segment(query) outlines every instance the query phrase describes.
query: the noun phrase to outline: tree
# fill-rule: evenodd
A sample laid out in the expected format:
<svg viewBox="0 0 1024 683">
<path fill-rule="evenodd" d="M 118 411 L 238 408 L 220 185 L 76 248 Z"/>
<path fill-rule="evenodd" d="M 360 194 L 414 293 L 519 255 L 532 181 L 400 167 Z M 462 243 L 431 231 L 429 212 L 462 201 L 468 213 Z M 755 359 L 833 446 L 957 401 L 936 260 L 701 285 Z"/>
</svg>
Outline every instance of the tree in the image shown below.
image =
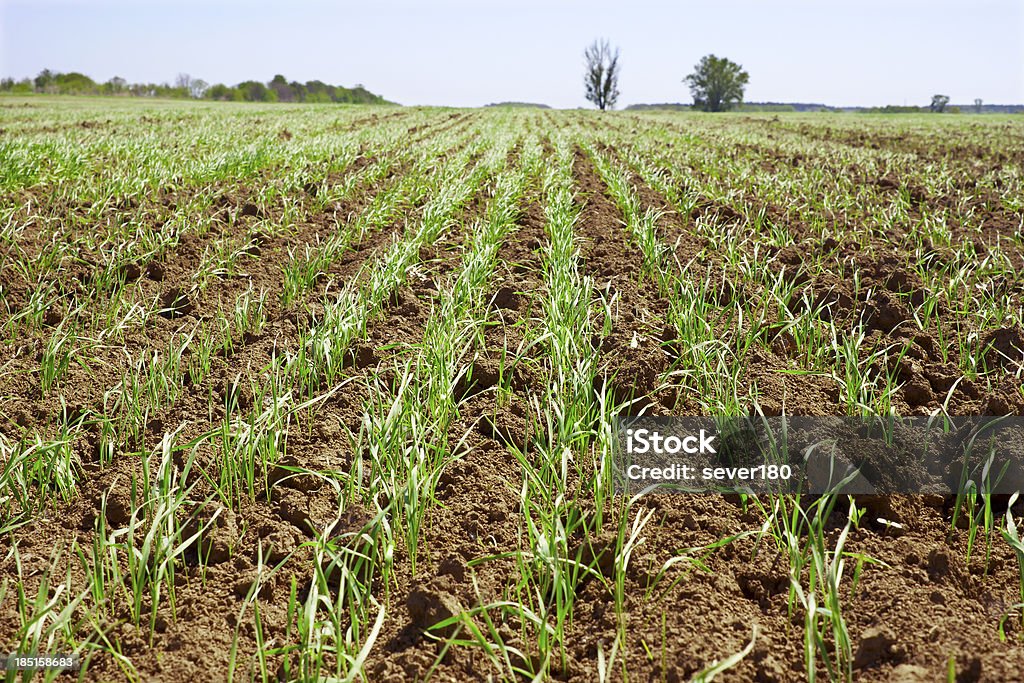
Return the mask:
<svg viewBox="0 0 1024 683">
<path fill-rule="evenodd" d="M 129 91 L 133 96 L 146 97 L 151 97 L 156 95 L 156 87 L 154 84 L 134 83 L 129 86 Z"/>
<path fill-rule="evenodd" d="M 695 71 L 683 80 L 688 84 L 694 100 L 694 105 L 709 112 L 727 111 L 743 99 L 744 89 L 749 79 L 749 74 L 739 65 L 725 58 L 719 58 L 712 54 L 704 56 L 695 67 Z"/>
<path fill-rule="evenodd" d="M 945 110 L 946 106 L 949 102 L 950 98 L 945 95 L 937 94 L 932 97 L 931 103 L 929 107 L 932 112 L 941 113 Z"/>
<path fill-rule="evenodd" d="M 99 86 L 103 95 L 119 95 L 123 94 L 127 91 L 128 83 L 124 78 L 116 76 Z"/>
<path fill-rule="evenodd" d="M 33 83 L 31 79 L 26 77 L 13 84 L 11 91 L 12 93 L 21 94 L 29 94 L 33 92 Z"/>
<path fill-rule="evenodd" d="M 221 84 L 216 84 L 207 88 L 203 96 L 207 99 L 225 101 L 238 101 L 242 99 L 242 95 L 237 89 Z"/>
<path fill-rule="evenodd" d="M 40 92 L 43 92 L 53 84 L 54 77 L 53 73 L 48 69 L 44 69 L 35 77 L 34 82 L 35 89 Z"/>
<path fill-rule="evenodd" d="M 292 102 L 295 98 L 295 93 L 293 89 L 282 74 L 278 74 L 268 83 L 268 87 L 276 92 L 278 101 L 285 102 Z"/>
<path fill-rule="evenodd" d="M 586 99 L 603 111 L 614 106 L 620 94 L 618 87 L 619 67 L 619 50 L 617 46 L 613 51 L 609 42 L 605 38 L 593 42 L 584 52 L 586 68 L 584 79 Z"/>
<path fill-rule="evenodd" d="M 975 113 L 981 113 L 982 111 L 983 100 L 977 97 L 974 101 L 974 105 Z"/>
<path fill-rule="evenodd" d="M 241 94 L 243 100 L 254 102 L 270 102 L 277 101 L 277 93 L 262 83 L 255 81 L 246 81 L 237 85 L 236 88 Z"/>
<path fill-rule="evenodd" d="M 70 72 L 66 73 L 54 73 L 52 84 L 58 94 L 94 94 L 98 92 L 96 83 L 89 77 L 84 74 L 77 72 Z"/>
</svg>

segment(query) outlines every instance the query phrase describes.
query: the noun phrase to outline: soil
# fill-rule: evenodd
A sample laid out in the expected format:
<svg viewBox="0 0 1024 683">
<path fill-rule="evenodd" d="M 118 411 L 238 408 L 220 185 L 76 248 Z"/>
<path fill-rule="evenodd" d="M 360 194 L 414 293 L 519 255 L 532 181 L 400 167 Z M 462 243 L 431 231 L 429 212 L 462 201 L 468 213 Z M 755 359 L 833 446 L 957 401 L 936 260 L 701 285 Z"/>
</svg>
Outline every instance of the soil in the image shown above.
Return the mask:
<svg viewBox="0 0 1024 683">
<path fill-rule="evenodd" d="M 336 537 L 352 537 L 370 526 L 372 513 L 356 504 L 340 511 L 328 478 L 294 471 L 348 471 L 355 455 L 343 432 L 360 429 L 368 384 L 420 340 L 439 291 L 448 286 L 461 258 L 466 226 L 483 213 L 487 195 L 481 192 L 442 238 L 420 250 L 417 266 L 349 354 L 342 387 L 302 417 L 304 426 L 284 436 L 285 454 L 267 476 L 269 486 L 235 511 L 216 505 L 196 510 L 190 531 L 202 532 L 176 578 L 175 612 L 163 601 L 155 611 L 155 635 L 131 626 L 128 603 L 116 600 L 104 632 L 146 680 L 171 682 L 227 679 L 234 646 L 245 677 L 258 640 L 289 643 L 288 593 L 307 594 L 314 555 L 307 544 L 329 522 Z M 467 608 L 508 599 L 518 569 L 505 554 L 520 550 L 525 521 L 519 498 L 520 467 L 512 450 L 533 458 L 538 430 L 531 401 L 550 378 L 526 330 L 543 316 L 544 282 L 541 251 L 548 240 L 539 187 L 530 188 L 513 229 L 499 247 L 497 270 L 486 288 L 487 322 L 455 391 L 460 404 L 449 438 L 465 441 L 444 468 L 421 534 L 416 568 L 401 542 L 394 557 L 395 579 L 375 592 L 388 602 L 387 616 L 365 666 L 371 681 L 485 680 L 491 666 L 476 647 L 446 648 L 426 635 L 427 628 Z M 16 539 L 25 587 L 32 595 L 59 548 L 58 572 L 85 581 L 72 547 L 90 548 L 98 526 L 124 527 L 137 512 L 131 484 L 143 471 L 140 452 L 152 452 L 169 431 L 182 444 L 220 423 L 226 410 L 250 407 L 263 382 L 263 370 L 280 353 L 297 350 L 300 328 L 318 315 L 334 290 L 325 282 L 292 307 L 281 307 L 282 261 L 367 205 L 379 187 L 365 187 L 340 214 L 310 215 L 292 234 L 264 235 L 257 225 L 274 219 L 281 207 L 257 207 L 246 188 L 233 187 L 210 209 L 224 216 L 216 233 L 184 236 L 164 259 L 127 265 L 125 287 L 138 302 L 156 301 L 161 313 L 124 339 L 131 358 L 165 350 L 176 336 L 211 317 L 248 286 L 268 291 L 268 324 L 260 334 L 241 337 L 213 361 L 213 372 L 199 383 L 184 382 L 174 401 L 153 407 L 138 443 L 119 443 L 111 461 L 102 461 L 98 426 L 69 446 L 82 465 L 76 494 L 0 540 L 0 581 L 19 577 L 11 542 Z M 759 528 L 764 518 L 751 501 L 734 496 L 648 496 L 627 511 L 629 521 L 652 514 L 628 569 L 623 595 L 627 640 L 613 647 L 619 626 L 612 597 L 599 580 L 582 583 L 567 630 L 565 665 L 552 668 L 556 681 L 597 681 L 599 662 L 617 646 L 633 681 L 683 681 L 755 640 L 751 653 L 722 677 L 726 680 L 783 682 L 805 679 L 802 611 L 790 609 L 786 551 L 746 535 L 700 557 L 700 564 L 678 564 L 659 582 L 658 570 L 680 552 Z M 957 681 L 1022 681 L 1024 658 L 1020 618 L 1006 619 L 1004 643 L 995 629 L 1020 600 L 1017 557 L 999 538 L 967 560 L 967 531 L 952 527 L 952 500 L 935 496 L 894 496 L 857 501 L 869 512 L 848 537 L 843 611 L 852 641 L 856 681 L 943 681 L 953 658 Z M 1010 327 L 976 330 L 997 374 L 989 381 L 960 380 L 959 355 L 932 335 L 908 331 L 915 294 L 922 286 L 896 233 L 858 243 L 821 240 L 782 207 L 766 202 L 767 212 L 798 241 L 771 254 L 768 266 L 775 276 L 800 278 L 799 285 L 841 329 L 866 319 L 873 343 L 905 345 L 896 411 L 924 415 L 943 405 L 956 415 L 1024 414 L 1013 362 L 1024 353 L 1022 329 Z M 686 359 L 667 320 L 672 297 L 641 271 L 642 255 L 591 158 L 578 148 L 573 171 L 579 205 L 579 268 L 615 306 L 607 335 L 593 337 L 592 349 L 604 371 L 594 388 L 651 415 L 695 414 L 700 406 L 683 383 L 666 380 Z M 71 365 L 56 394 L 40 394 L 38 356 L 72 304 L 77 286 L 69 282 L 63 304 L 46 318 L 43 332 L 4 346 L 0 428 L 11 438 L 87 418 L 103 406 L 105 389 L 133 370 L 122 351 L 104 351 L 89 370 Z M 736 392 L 756 390 L 764 414 L 839 415 L 846 411 L 832 378 L 792 372 L 794 343 L 773 319 L 766 322 L 767 344 L 751 349 Z M 690 278 L 720 283 L 710 303 L 721 314 L 737 296 L 757 301 L 765 292 L 745 286 L 695 225 L 730 227 L 740 216 L 736 209 L 704 196 L 690 215 L 676 214 L 667 199 L 634 178 L 642 206 L 662 211 L 657 230 L 682 264 L 698 259 Z M 204 294 L 190 290 L 190 277 L 214 236 L 258 237 L 241 275 L 225 278 Z M 354 244 L 329 270 L 336 284 L 357 277 L 423 209 L 408 205 L 394 223 Z M 610 577 L 610 536 L 580 549 L 582 559 Z M 122 680 L 125 673 L 111 657 L 89 660 L 85 680 Z M 445 114 L 412 134 L 427 136 L 471 122 L 472 114 Z M 904 138 L 867 140 L 834 131 L 825 139 L 848 145 L 898 149 Z M 926 158 L 967 158 L 974 150 L 951 144 L 935 152 L 912 144 L 910 152 Z M 0 602 L 0 641 L 13 632 L 20 618 L 10 599 Z M 732 345 L 739 338 L 735 323 L 723 315 L 712 321 L 712 336 Z M 842 275 L 851 260 L 859 264 L 874 295 L 868 298 Z M 261 597 L 262 634 L 239 608 L 254 591 Z M 829 267 L 811 278 L 797 268 L 807 253 L 819 253 Z M 215 452 L 200 449 L 194 466 L 215 476 L 219 469 Z M 515 627 L 500 626 L 505 643 L 532 655 Z M 1014 216 L 1003 206 L 990 208 L 991 225 L 1010 226 Z M 268 580 L 254 584 L 260 562 L 281 565 Z M 594 510 L 594 501 L 583 491 L 574 502 L 584 517 Z M 828 535 L 836 542 L 847 510 L 836 510 Z M 283 675 L 286 655 L 273 655 L 270 676 Z M 879 193 L 898 191 L 901 180 L 880 179 Z M 917 202 L 927 209 L 945 200 L 919 193 Z M 399 115 L 359 119 L 354 125 L 378 125 Z M 872 557 L 853 584 L 856 557 Z M 4 321 L 25 301 L 19 290 Z M 624 508 L 617 509 L 605 529 L 615 529 Z M 278 127 L 282 145 L 298 135 Z M 206 498 L 200 481 L 193 499 Z M 508 377 L 497 374 L 503 356 Z"/>
</svg>

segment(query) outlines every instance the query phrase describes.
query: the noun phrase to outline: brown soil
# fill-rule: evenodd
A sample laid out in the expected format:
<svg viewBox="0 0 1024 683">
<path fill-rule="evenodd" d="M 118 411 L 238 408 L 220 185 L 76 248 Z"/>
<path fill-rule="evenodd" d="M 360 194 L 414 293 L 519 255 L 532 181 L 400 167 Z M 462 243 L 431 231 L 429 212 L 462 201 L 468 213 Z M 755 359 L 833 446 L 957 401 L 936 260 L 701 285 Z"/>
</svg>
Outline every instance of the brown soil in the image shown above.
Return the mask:
<svg viewBox="0 0 1024 683">
<path fill-rule="evenodd" d="M 995 549 L 986 567 L 977 563 L 952 569 L 964 552 L 963 536 L 948 537 L 948 501 L 915 497 L 896 497 L 866 502 L 869 514 L 905 525 L 899 536 L 871 521 L 853 533 L 847 548 L 889 564 L 891 571 L 868 571 L 856 594 L 845 593 L 857 680 L 931 680 L 945 672 L 950 652 L 957 653 L 958 680 L 1011 680 L 1024 659 L 1013 647 L 983 634 L 997 614 L 1011 604 L 1016 576 L 1015 558 L 1005 545 Z M 685 680 L 726 653 L 739 651 L 750 640 L 753 623 L 760 631 L 754 651 L 731 674 L 734 680 L 785 681 L 804 679 L 799 617 L 790 617 L 787 605 L 788 579 L 777 551 L 759 547 L 753 540 L 739 540 L 711 556 L 706 571 L 680 572 L 682 578 L 655 601 L 643 599 L 655 571 L 680 548 L 706 545 L 755 524 L 758 516 L 731 498 L 655 496 L 644 507 L 655 511 L 642 556 L 627 582 L 628 652 L 664 649 L 664 659 L 633 658 L 629 674 L 641 680 Z M 485 424 L 471 460 L 457 462 L 446 472 L 441 490 L 443 504 L 425 538 L 436 550 L 436 569 L 422 575 L 437 577 L 407 589 L 408 624 L 395 629 L 371 671 L 383 681 L 424 677 L 440 653 L 439 645 L 419 634 L 431 625 L 470 605 L 498 599 L 514 568 L 494 562 L 468 569 L 466 562 L 483 554 L 514 550 L 516 541 L 506 530 L 520 523 L 515 493 L 500 483 L 515 474 L 501 445 L 524 448 L 530 437 L 527 416 L 513 405 Z M 612 392 L 644 398 L 655 412 L 670 412 L 672 392 L 658 392 L 657 378 L 672 361 L 657 343 L 665 302 L 654 286 L 631 277 L 636 255 L 628 243 L 621 220 L 588 159 L 577 154 L 576 178 L 585 207 L 579 226 L 583 271 L 628 304 L 597 350 L 608 369 Z M 617 628 L 606 591 L 589 582 L 577 597 L 567 670 L 556 676 L 562 680 L 587 681 L 595 678 L 598 642 L 607 650 Z M 787 402 L 787 411 L 805 414 L 841 413 L 829 383 L 771 372 L 784 364 L 769 354 L 758 356 L 750 381 L 760 380 L 766 404 Z M 437 676 L 474 681 L 481 675 L 479 658 L 449 651 Z M 635 331 L 642 341 L 636 349 L 629 343 Z M 538 287 L 538 282 L 527 278 L 520 286 Z M 593 503 L 579 498 L 578 505 L 587 510 Z M 941 620 L 935 620 L 936 605 L 943 611 Z M 486 545 L 479 538 L 490 532 Z"/>
<path fill-rule="evenodd" d="M 348 471 L 356 455 L 342 433 L 360 429 L 368 385 L 420 341 L 439 291 L 450 285 L 466 242 L 464 228 L 486 209 L 483 192 L 437 242 L 421 249 L 416 270 L 390 297 L 384 314 L 352 348 L 342 374 L 347 383 L 314 409 L 285 438 L 285 453 L 267 475 L 268 485 L 237 510 L 196 508 L 192 530 L 219 515 L 187 557 L 176 587 L 176 614 L 161 604 L 152 637 L 130 625 L 127 605 L 118 602 L 104 631 L 147 681 L 225 680 L 234 644 L 247 666 L 258 645 L 250 614 L 237 619 L 245 596 L 260 591 L 264 640 L 287 643 L 289 590 L 308 591 L 314 531 L 333 521 L 338 539 L 364 530 L 373 515 L 358 504 L 341 511 L 326 479 L 293 470 Z M 466 441 L 445 465 L 423 530 L 415 572 L 402 542 L 397 545 L 394 582 L 374 589 L 389 604 L 387 617 L 366 665 L 368 680 L 480 680 L 495 672 L 474 647 L 444 648 L 424 634 L 428 627 L 464 609 L 509 598 L 517 566 L 503 554 L 522 550 L 521 470 L 512 449 L 530 456 L 538 431 L 531 402 L 548 380 L 541 352 L 526 344 L 546 296 L 541 251 L 547 240 L 538 187 L 532 188 L 498 253 L 499 264 L 486 292 L 487 320 L 456 389 L 460 409 L 448 439 Z M 89 548 L 99 522 L 114 528 L 128 524 L 136 507 L 129 483 L 143 472 L 139 452 L 152 451 L 165 433 L 181 428 L 179 443 L 203 434 L 233 408 L 251 408 L 267 367 L 278 354 L 297 350 L 300 327 L 318 315 L 333 290 L 316 289 L 294 308 L 282 309 L 280 261 L 345 218 L 311 216 L 291 235 L 261 235 L 241 277 L 219 283 L 219 291 L 194 296 L 187 283 L 210 238 L 185 237 L 159 262 L 133 264 L 127 275 L 140 301 L 156 300 L 163 312 L 125 340 L 132 353 L 162 351 L 185 326 L 211 317 L 250 283 L 269 292 L 268 324 L 262 334 L 245 336 L 214 360 L 212 374 L 199 383 L 184 383 L 175 402 L 152 409 L 139 444 L 120 443 L 112 462 L 100 463 L 98 428 L 71 445 L 83 469 L 75 499 L 55 505 L 0 542 L 0 578 L 18 577 L 10 542 L 16 538 L 27 591 L 36 589 L 56 547 L 64 551 L 57 570 L 85 580 L 70 543 Z M 994 541 L 989 556 L 976 548 L 968 564 L 964 529 L 951 530 L 952 501 L 936 497 L 904 496 L 858 501 L 870 511 L 847 540 L 847 551 L 872 558 L 853 591 L 851 556 L 842 591 L 857 681 L 943 681 L 952 656 L 958 681 L 1020 681 L 1024 663 L 1019 620 L 1009 619 L 1003 643 L 994 628 L 1019 598 L 1017 560 L 1005 543 Z M 656 582 L 657 570 L 678 553 L 760 527 L 764 517 L 749 500 L 709 496 L 649 496 L 628 511 L 628 520 L 653 512 L 624 584 L 627 642 L 619 644 L 633 681 L 683 681 L 757 637 L 753 651 L 725 676 L 725 680 L 791 682 L 805 679 L 802 614 L 787 605 L 789 586 L 784 550 L 746 536 L 701 557 L 702 566 L 676 565 L 669 581 Z M 907 332 L 913 298 L 922 285 L 893 236 L 872 239 L 870 251 L 851 243 L 824 243 L 777 206 L 768 213 L 799 240 L 771 254 L 770 269 L 778 276 L 802 278 L 799 284 L 841 330 L 865 319 L 873 343 L 905 345 L 897 413 L 926 413 L 947 401 L 951 414 L 1024 414 L 1012 360 L 1024 353 L 1024 334 L 1015 326 L 977 331 L 995 378 L 957 381 L 959 356 L 930 334 Z M 580 149 L 573 160 L 579 220 L 579 268 L 607 298 L 616 300 L 609 335 L 593 335 L 592 349 L 604 371 L 593 389 L 652 414 L 693 414 L 699 405 L 683 382 L 670 379 L 685 357 L 667 320 L 673 297 L 641 270 L 642 257 L 592 160 Z M 39 335 L 5 345 L 0 428 L 5 434 L 46 433 L 102 407 L 103 391 L 131 368 L 113 352 L 89 372 L 72 366 L 57 395 L 40 395 L 37 360 L 61 313 L 56 312 Z M 711 337 L 735 345 L 740 332 L 724 313 L 738 296 L 756 302 L 766 293 L 743 283 L 695 230 L 696 220 L 727 228 L 742 214 L 705 196 L 689 216 L 677 215 L 666 199 L 634 178 L 642 205 L 663 211 L 659 233 L 682 264 L 697 260 L 688 277 L 722 284 L 712 295 Z M 845 411 L 832 379 L 793 372 L 792 341 L 769 319 L 762 344 L 750 349 L 737 392 L 756 389 L 765 414 L 839 415 Z M 553 670 L 557 681 L 596 681 L 599 656 L 607 657 L 619 627 L 611 596 L 599 581 L 586 581 L 576 596 L 565 668 Z M 329 270 L 337 283 L 359 277 L 420 210 L 408 206 L 399 221 L 351 246 Z M 261 210 L 237 188 L 224 196 L 221 235 L 256 235 Z M 580 550 L 583 561 L 610 577 L 607 531 L 623 519 L 619 507 L 602 535 Z M 124 674 L 114 659 L 98 657 L 90 661 L 85 680 L 123 680 Z M 425 136 L 472 122 L 471 114 L 443 114 L 419 132 Z M 829 268 L 812 278 L 797 273 L 802 259 L 811 252 L 826 252 Z M 875 295 L 867 299 L 842 274 L 855 260 Z M 20 621 L 9 600 L 0 604 L 0 642 Z M 217 473 L 217 454 L 206 448 L 196 454 L 196 466 Z M 254 585 L 260 560 L 281 565 L 269 581 Z M 508 624 L 500 626 L 507 645 L 530 649 Z M 594 510 L 594 501 L 583 493 L 574 501 L 583 516 Z M 837 510 L 829 535 L 835 542 L 846 510 Z M 271 677 L 283 674 L 284 655 L 271 658 Z M 341 213 L 347 216 L 367 206 L 362 195 Z M 357 120 L 356 125 L 375 125 L 393 115 Z M 193 498 L 202 500 L 209 489 L 200 484 Z M 902 524 L 896 532 L 878 518 Z M 1010 218 L 994 208 L 993 221 Z"/>
</svg>

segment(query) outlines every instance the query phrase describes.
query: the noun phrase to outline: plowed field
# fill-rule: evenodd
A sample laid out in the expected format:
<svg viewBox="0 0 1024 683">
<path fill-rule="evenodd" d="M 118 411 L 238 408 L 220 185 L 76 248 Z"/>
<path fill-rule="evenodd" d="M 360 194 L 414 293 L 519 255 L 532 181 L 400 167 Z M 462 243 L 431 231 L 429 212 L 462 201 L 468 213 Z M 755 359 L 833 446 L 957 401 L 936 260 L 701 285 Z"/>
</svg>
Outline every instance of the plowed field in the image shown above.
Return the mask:
<svg viewBox="0 0 1024 683">
<path fill-rule="evenodd" d="M 727 115 L 184 104 L 32 99 L 0 99 L 0 651 L 80 654 L 82 680 L 468 680 L 647 681 L 719 680 L 1024 681 L 1024 546 L 1016 535 L 1024 504 L 987 496 L 615 495 L 609 456 L 618 415 L 1024 415 L 1024 121 L 993 115 Z"/>
</svg>

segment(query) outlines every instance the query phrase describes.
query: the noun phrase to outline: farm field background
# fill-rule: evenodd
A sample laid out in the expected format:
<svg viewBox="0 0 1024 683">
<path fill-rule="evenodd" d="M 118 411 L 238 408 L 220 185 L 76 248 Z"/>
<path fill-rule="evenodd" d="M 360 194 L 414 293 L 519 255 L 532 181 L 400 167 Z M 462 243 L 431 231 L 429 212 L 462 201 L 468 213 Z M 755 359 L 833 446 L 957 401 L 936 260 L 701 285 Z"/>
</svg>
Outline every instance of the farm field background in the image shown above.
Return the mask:
<svg viewBox="0 0 1024 683">
<path fill-rule="evenodd" d="M 749 115 L 170 103 L 31 97 L 0 100 L 0 649 L 80 654 L 83 680 L 592 680 L 723 680 L 1010 681 L 1024 672 L 1024 551 L 1007 500 L 979 497 L 615 496 L 608 457 L 617 415 L 929 415 L 1024 415 L 1024 236 L 1024 123 L 1012 116 Z"/>
</svg>

